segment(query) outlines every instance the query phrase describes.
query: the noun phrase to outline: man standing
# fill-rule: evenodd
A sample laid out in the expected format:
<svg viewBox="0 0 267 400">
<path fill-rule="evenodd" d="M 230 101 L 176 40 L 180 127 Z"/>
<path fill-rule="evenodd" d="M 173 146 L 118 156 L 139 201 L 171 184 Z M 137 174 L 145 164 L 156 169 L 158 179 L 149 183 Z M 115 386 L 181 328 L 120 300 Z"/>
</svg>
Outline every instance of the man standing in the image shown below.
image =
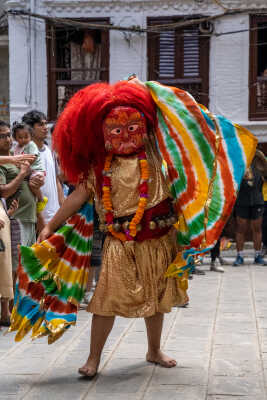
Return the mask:
<svg viewBox="0 0 267 400">
<path fill-rule="evenodd" d="M 30 173 L 30 164 L 25 161 L 18 169 L 15 165 L 7 163 L 0 166 L 0 193 L 2 197 L 7 199 L 7 207 L 9 207 L 13 200 L 16 199 L 20 202 L 17 210 L 13 217 L 19 221 L 21 228 L 21 243 L 25 246 L 31 246 L 36 240 L 35 230 L 36 218 L 36 203 L 35 198 L 29 187 L 27 180 L 25 179 Z M 9 156 L 12 142 L 9 125 L 3 121 L 0 121 L 0 156 Z M 38 179 L 33 182 L 36 188 L 41 186 L 42 182 Z"/>
<path fill-rule="evenodd" d="M 267 265 L 262 256 L 261 250 L 262 240 L 262 218 L 264 210 L 264 201 L 262 191 L 263 180 L 261 174 L 256 167 L 255 160 L 254 159 L 250 168 L 246 172 L 243 180 L 241 184 L 240 189 L 236 203 L 235 211 L 236 213 L 236 236 L 237 256 L 233 266 L 237 267 L 244 263 L 243 250 L 247 228 L 250 223 L 255 252 L 254 264 L 261 265 Z"/>
<path fill-rule="evenodd" d="M 42 162 L 46 172 L 45 184 L 41 187 L 42 194 L 48 198 L 48 201 L 46 207 L 42 212 L 44 222 L 39 220 L 38 230 L 40 231 L 42 228 L 55 214 L 64 200 L 63 190 L 59 180 L 56 165 L 56 161 L 50 149 L 45 143 L 48 133 L 47 122 L 45 114 L 37 110 L 33 110 L 22 116 L 22 121 L 28 124 L 32 129 L 33 140 L 36 144 L 39 150 Z"/>
</svg>

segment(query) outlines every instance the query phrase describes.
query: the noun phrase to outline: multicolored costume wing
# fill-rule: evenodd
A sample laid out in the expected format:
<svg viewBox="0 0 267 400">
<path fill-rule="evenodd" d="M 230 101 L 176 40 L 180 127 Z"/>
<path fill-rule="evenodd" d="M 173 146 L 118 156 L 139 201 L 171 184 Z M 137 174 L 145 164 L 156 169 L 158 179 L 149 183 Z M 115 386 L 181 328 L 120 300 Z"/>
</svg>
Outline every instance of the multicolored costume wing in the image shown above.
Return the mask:
<svg viewBox="0 0 267 400">
<path fill-rule="evenodd" d="M 93 203 L 85 203 L 76 215 L 71 216 L 61 228 L 48 239 L 39 244 L 35 244 L 31 247 L 20 247 L 20 262 L 17 272 L 18 276 L 13 309 L 11 317 L 11 326 L 8 331 L 18 331 L 14 340 L 19 341 L 32 329 L 32 339 L 42 336 L 48 335 L 48 344 L 52 343 L 60 337 L 70 326 L 75 324 L 79 304 L 83 297 L 87 282 L 92 248 L 93 226 Z"/>
<path fill-rule="evenodd" d="M 175 200 L 179 217 L 179 231 L 178 240 L 180 244 L 187 248 L 187 255 L 196 254 L 196 250 L 206 251 L 216 243 L 225 224 L 231 213 L 244 172 L 253 159 L 257 143 L 257 139 L 246 129 L 232 123 L 224 117 L 212 115 L 208 110 L 197 104 L 190 94 L 177 88 L 164 86 L 156 82 L 147 82 L 146 84 L 157 106 L 157 120 L 156 137 L 159 150 L 168 167 L 172 194 Z M 172 266 L 172 272 L 177 269 Z"/>
</svg>

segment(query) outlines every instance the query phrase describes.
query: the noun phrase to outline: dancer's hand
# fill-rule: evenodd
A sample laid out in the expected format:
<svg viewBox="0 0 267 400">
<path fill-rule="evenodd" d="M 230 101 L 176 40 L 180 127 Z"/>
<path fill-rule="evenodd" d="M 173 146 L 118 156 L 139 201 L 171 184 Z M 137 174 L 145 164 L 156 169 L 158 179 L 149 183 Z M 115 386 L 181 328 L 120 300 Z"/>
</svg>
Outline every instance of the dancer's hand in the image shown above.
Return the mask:
<svg viewBox="0 0 267 400">
<path fill-rule="evenodd" d="M 54 232 L 50 229 L 49 225 L 46 225 L 40 233 L 37 240 L 37 243 L 40 243 L 50 237 Z"/>
</svg>

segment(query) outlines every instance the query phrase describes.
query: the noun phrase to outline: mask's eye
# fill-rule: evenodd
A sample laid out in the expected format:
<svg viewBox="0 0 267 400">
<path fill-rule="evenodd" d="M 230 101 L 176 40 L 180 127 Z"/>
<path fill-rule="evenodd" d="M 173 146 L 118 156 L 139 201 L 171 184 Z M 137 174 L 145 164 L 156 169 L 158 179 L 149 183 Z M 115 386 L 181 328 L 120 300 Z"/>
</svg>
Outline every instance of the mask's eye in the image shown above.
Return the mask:
<svg viewBox="0 0 267 400">
<path fill-rule="evenodd" d="M 128 126 L 128 131 L 131 132 L 135 132 L 139 127 L 139 125 L 138 124 L 135 124 Z"/>
<path fill-rule="evenodd" d="M 117 135 L 122 133 L 122 129 L 120 128 L 115 128 L 111 130 L 111 133 Z"/>
</svg>

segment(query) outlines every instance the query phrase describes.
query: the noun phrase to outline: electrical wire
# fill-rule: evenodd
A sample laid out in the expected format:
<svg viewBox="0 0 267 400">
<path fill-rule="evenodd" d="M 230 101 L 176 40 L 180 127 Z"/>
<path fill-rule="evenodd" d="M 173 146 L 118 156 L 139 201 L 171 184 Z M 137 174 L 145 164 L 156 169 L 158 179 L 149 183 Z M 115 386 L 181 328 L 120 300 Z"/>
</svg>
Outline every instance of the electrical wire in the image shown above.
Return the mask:
<svg viewBox="0 0 267 400">
<path fill-rule="evenodd" d="M 239 30 L 228 31 L 224 32 L 216 32 L 204 34 L 202 33 L 198 33 L 198 37 L 211 37 L 213 36 L 218 37 L 226 35 L 238 34 L 246 32 L 264 30 L 262 29 L 267 29 L 267 23 L 266 25 L 247 28 Z M 140 30 L 136 31 L 131 31 L 136 34 L 149 33 L 152 38 L 156 38 L 160 36 L 162 32 L 158 28 L 155 32 L 154 30 L 140 28 Z M 72 26 L 74 25 L 68 21 L 68 25 L 68 28 L 77 29 L 77 30 L 82 29 L 91 29 L 91 24 L 82 23 L 82 27 L 78 26 Z M 183 37 L 196 36 L 196 33 L 185 32 L 184 30 L 180 32 L 182 33 L 176 32 L 176 36 Z M 94 24 L 92 29 L 102 30 L 107 30 L 106 27 L 108 26 L 101 24 Z M 46 33 L 45 35 L 46 39 L 51 39 L 51 35 Z M 37 28 L 33 28 L 34 31 L 39 32 L 44 31 Z M 64 28 L 65 24 L 62 28 L 62 32 L 66 32 L 66 27 Z M 121 27 L 121 31 L 128 30 L 127 28 Z M 26 18 L 26 16 L 20 15 L 17 17 Z M 60 29 L 55 21 L 54 23 L 56 26 Z M 169 31 L 173 30 L 170 27 Z M 74 21 L 75 23 L 78 21 Z M 267 13 L 266 16 L 267 18 Z"/>
<path fill-rule="evenodd" d="M 203 22 L 209 22 L 226 16 L 253 12 L 258 14 L 267 15 L 267 8 L 261 9 L 251 9 L 237 9 L 231 10 L 218 14 L 210 16 L 187 19 L 183 21 L 179 21 L 174 23 L 166 24 L 151 25 L 146 28 L 136 27 L 138 26 L 125 27 L 109 24 L 99 24 L 87 22 L 84 22 L 66 18 L 53 17 L 45 15 L 33 13 L 23 10 L 12 10 L 7 11 L 8 14 L 16 16 L 29 16 L 47 21 L 54 24 L 76 28 L 90 29 L 111 30 L 140 33 L 159 33 L 163 31 L 189 27 L 190 26 L 197 25 Z M 204 36 L 209 36 L 214 35 L 219 36 L 231 34 L 244 32 L 255 29 L 259 29 L 258 27 L 256 28 L 252 28 L 227 32 L 214 33 Z"/>
<path fill-rule="evenodd" d="M 212 1 L 226 11 L 229 11 L 229 8 L 225 7 L 221 2 L 220 0 L 212 0 Z"/>
</svg>

